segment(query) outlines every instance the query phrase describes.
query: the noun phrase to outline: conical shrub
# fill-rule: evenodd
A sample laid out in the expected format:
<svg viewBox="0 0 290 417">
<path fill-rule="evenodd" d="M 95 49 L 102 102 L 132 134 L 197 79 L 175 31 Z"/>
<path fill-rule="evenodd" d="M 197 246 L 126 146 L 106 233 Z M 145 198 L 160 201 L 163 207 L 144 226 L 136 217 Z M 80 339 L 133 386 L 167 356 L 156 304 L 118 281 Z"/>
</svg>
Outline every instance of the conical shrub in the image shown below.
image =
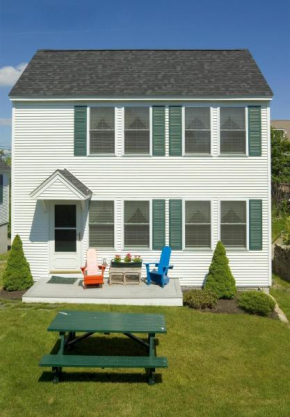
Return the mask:
<svg viewBox="0 0 290 417">
<path fill-rule="evenodd" d="M 3 279 L 4 289 L 8 291 L 14 291 L 27 289 L 33 285 L 33 280 L 30 269 L 30 266 L 25 256 L 23 251 L 22 242 L 19 235 L 16 235 L 15 237 L 9 254 L 6 268 L 4 272 Z"/>
<path fill-rule="evenodd" d="M 226 255 L 226 251 L 224 246 L 220 240 L 216 247 L 209 270 L 205 285 L 205 288 L 210 290 L 216 294 L 220 298 L 229 299 L 233 298 L 236 293 L 236 287 L 235 280 L 231 272 L 229 265 L 229 261 Z"/>
</svg>

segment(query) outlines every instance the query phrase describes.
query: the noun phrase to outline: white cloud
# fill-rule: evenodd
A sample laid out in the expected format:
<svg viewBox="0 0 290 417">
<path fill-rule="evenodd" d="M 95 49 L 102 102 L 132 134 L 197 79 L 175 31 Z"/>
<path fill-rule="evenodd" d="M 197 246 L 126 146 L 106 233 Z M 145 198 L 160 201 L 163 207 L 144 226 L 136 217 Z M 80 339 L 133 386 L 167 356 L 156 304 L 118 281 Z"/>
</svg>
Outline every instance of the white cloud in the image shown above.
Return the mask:
<svg viewBox="0 0 290 417">
<path fill-rule="evenodd" d="M 11 119 L 9 118 L 0 118 L 0 125 L 5 126 L 11 126 Z"/>
<path fill-rule="evenodd" d="M 9 66 L 7 66 L 0 68 L 0 86 L 4 86 L 5 87 L 9 86 L 13 86 L 16 82 L 26 67 L 28 63 L 21 63 L 15 67 Z"/>
</svg>

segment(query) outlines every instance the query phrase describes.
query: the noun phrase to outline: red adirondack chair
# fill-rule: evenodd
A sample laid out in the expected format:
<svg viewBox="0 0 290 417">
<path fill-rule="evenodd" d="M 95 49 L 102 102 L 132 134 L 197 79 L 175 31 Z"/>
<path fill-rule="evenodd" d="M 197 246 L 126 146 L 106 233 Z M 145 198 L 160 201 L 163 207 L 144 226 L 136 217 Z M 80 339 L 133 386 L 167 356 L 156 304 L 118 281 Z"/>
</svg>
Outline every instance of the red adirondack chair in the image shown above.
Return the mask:
<svg viewBox="0 0 290 417">
<path fill-rule="evenodd" d="M 104 283 L 104 273 L 106 266 L 102 265 L 98 265 L 97 260 L 97 253 L 95 249 L 91 248 L 89 248 L 87 254 L 87 259 L 86 266 L 82 267 L 81 268 L 83 275 L 84 280 L 83 281 L 83 287 L 86 288 L 87 286 L 94 285 L 99 285 L 102 287 Z"/>
</svg>

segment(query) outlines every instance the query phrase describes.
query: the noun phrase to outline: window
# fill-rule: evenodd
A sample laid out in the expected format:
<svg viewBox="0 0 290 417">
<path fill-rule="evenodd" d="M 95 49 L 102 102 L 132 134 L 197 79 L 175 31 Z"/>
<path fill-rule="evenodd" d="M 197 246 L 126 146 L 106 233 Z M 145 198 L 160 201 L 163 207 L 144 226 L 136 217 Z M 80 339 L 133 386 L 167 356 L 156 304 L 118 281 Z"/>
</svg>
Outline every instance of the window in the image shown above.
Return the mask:
<svg viewBox="0 0 290 417">
<path fill-rule="evenodd" d="M 115 127 L 114 112 L 114 108 L 95 108 L 91 107 L 90 110 L 90 154 L 115 154 Z"/>
<path fill-rule="evenodd" d="M 138 107 L 134 108 L 126 107 L 125 110 L 125 154 L 150 154 L 150 138 L 149 107 Z"/>
<path fill-rule="evenodd" d="M 211 203 L 208 201 L 185 201 L 185 247 L 188 248 L 200 247 L 204 247 L 211 248 Z"/>
<path fill-rule="evenodd" d="M 242 247 L 246 248 L 246 224 L 247 220 L 246 209 L 246 201 L 223 201 L 221 204 L 221 240 L 225 246 L 230 247 Z"/>
<path fill-rule="evenodd" d="M 245 118 L 245 108 L 220 108 L 220 154 L 246 154 L 246 141 Z"/>
<path fill-rule="evenodd" d="M 91 201 L 90 205 L 89 214 L 89 244 L 91 247 L 110 248 L 114 247 L 114 201 Z"/>
<path fill-rule="evenodd" d="M 149 248 L 149 208 L 149 201 L 126 201 L 124 209 L 124 243 L 126 247 L 142 247 Z"/>
<path fill-rule="evenodd" d="M 210 118 L 210 108 L 205 108 L 185 107 L 185 154 L 211 154 L 211 141 Z"/>
</svg>

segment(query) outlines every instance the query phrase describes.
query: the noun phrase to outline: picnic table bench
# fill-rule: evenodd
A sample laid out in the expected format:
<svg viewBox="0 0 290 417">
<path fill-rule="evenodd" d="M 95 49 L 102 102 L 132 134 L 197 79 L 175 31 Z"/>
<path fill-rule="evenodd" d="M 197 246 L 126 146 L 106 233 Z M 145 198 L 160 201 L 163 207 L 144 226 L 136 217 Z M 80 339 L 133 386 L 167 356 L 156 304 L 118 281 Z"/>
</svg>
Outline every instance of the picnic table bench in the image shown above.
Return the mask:
<svg viewBox="0 0 290 417">
<path fill-rule="evenodd" d="M 154 384 L 155 380 L 155 368 L 165 368 L 168 366 L 166 357 L 157 357 L 155 349 L 155 334 L 167 333 L 164 316 L 159 314 L 129 314 L 105 312 L 71 311 L 65 310 L 59 312 L 48 328 L 48 331 L 54 331 L 59 333 L 60 343 L 60 347 L 58 353 L 43 356 L 39 365 L 42 367 L 51 367 L 54 374 L 53 382 L 60 382 L 63 367 L 79 367 L 83 368 L 88 367 L 103 368 L 144 368 L 147 372 L 149 385 Z M 115 333 L 121 333 L 145 347 L 147 354 L 146 356 L 103 356 L 73 355 L 68 352 L 75 344 L 96 333 L 106 334 Z M 147 334 L 147 342 L 132 333 Z M 77 337 L 76 333 L 85 333 Z"/>
</svg>

